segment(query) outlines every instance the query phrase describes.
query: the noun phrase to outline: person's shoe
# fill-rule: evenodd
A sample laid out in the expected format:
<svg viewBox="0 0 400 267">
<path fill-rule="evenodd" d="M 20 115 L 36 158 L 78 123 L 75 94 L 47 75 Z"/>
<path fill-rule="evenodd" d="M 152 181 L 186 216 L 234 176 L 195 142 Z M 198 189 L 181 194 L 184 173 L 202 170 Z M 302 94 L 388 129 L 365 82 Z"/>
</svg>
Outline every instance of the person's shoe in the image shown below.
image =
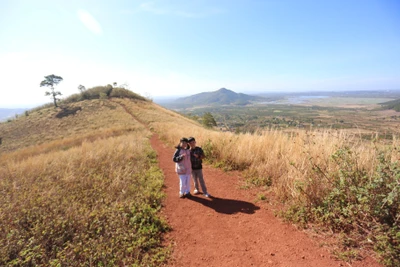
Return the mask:
<svg viewBox="0 0 400 267">
<path fill-rule="evenodd" d="M 195 189 L 193 193 L 195 195 L 200 194 L 200 192 L 199 191 Z"/>
<path fill-rule="evenodd" d="M 179 198 L 184 198 L 184 194 L 179 194 Z"/>
<path fill-rule="evenodd" d="M 206 198 L 210 198 L 211 197 L 210 194 L 206 193 L 204 195 Z"/>
<path fill-rule="evenodd" d="M 190 192 L 186 192 L 188 193 L 185 193 L 185 197 L 191 197 L 191 196 Z"/>
</svg>

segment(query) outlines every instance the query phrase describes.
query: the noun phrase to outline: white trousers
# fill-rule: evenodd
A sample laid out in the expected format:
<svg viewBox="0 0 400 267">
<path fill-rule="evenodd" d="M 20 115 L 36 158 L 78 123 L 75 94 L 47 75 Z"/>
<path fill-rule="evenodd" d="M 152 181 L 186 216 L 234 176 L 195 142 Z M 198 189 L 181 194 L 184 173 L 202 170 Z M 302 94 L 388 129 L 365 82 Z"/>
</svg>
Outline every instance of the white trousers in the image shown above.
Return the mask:
<svg viewBox="0 0 400 267">
<path fill-rule="evenodd" d="M 180 180 L 180 194 L 185 194 L 190 193 L 190 179 L 191 175 L 178 175 Z"/>
</svg>

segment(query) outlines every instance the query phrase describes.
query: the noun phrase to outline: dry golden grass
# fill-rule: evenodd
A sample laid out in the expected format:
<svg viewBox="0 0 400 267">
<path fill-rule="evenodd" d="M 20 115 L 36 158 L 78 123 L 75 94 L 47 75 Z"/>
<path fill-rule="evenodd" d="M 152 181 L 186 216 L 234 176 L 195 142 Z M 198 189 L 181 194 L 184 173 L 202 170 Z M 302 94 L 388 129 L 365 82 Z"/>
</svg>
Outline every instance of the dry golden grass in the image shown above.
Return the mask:
<svg viewBox="0 0 400 267">
<path fill-rule="evenodd" d="M 50 142 L 56 140 L 66 139 L 71 137 L 90 135 L 94 132 L 101 131 L 108 131 L 112 128 L 120 131 L 124 129 L 128 129 L 133 126 L 132 118 L 117 105 L 107 100 L 89 100 L 80 102 L 64 105 L 64 109 L 51 107 L 32 112 L 27 116 L 22 116 L 10 122 L 5 122 L 0 124 L 0 135 L 3 139 L 3 143 L 0 147 L 0 153 L 11 151 L 21 148 Z M 73 111 L 77 111 L 69 115 L 64 111 Z"/>
<path fill-rule="evenodd" d="M 15 190 L 29 190 L 31 194 L 33 186 L 41 195 L 45 194 L 54 199 L 60 191 L 73 189 L 77 183 L 81 183 L 91 187 L 94 177 L 90 174 L 96 174 L 98 179 L 107 179 L 111 186 L 107 188 L 109 194 L 117 194 L 120 199 L 123 195 L 123 191 L 127 191 L 129 184 L 122 184 L 120 178 L 132 176 L 129 174 L 139 173 L 143 165 L 132 165 L 140 155 L 147 155 L 144 151 L 149 148 L 148 143 L 142 133 L 138 132 L 136 133 L 119 137 L 113 137 L 102 139 L 92 142 L 84 142 L 80 145 L 65 151 L 55 151 L 29 157 L 21 161 L 17 161 L 5 158 L 1 172 L 1 177 L 8 177 L 2 181 L 11 181 Z M 126 163 L 133 166 L 127 169 Z M 13 207 L 17 203 L 10 203 Z M 43 185 L 48 183 L 48 187 Z"/>
<path fill-rule="evenodd" d="M 161 248 L 161 233 L 166 231 L 167 225 L 158 218 L 157 212 L 160 207 L 162 198 L 163 175 L 156 165 L 156 156 L 149 143 L 150 132 L 141 124 L 136 121 L 117 104 L 107 101 L 94 100 L 74 104 L 69 107 L 79 104 L 82 108 L 81 112 L 61 118 L 55 117 L 58 111 L 53 109 L 42 110 L 23 118 L 0 125 L 6 140 L 0 159 L 0 189 L 2 196 L 0 203 L 0 265 L 9 266 L 60 265 L 69 266 L 86 266 L 90 262 L 94 265 L 134 265 L 158 266 L 164 261 L 168 251 Z M 44 141 L 36 145 L 37 136 L 43 136 Z M 7 142 L 12 139 L 12 146 Z"/>
<path fill-rule="evenodd" d="M 92 261 L 101 264 L 114 261 L 119 265 L 144 263 L 146 255 L 157 253 L 152 251 L 160 246 L 159 233 L 154 233 L 150 240 L 142 235 L 130 219 L 136 216 L 142 216 L 140 212 L 148 206 L 158 210 L 160 204 L 161 190 L 163 182 L 161 172 L 154 167 L 150 161 L 152 153 L 148 140 L 142 132 L 135 132 L 128 135 L 99 139 L 93 142 L 84 142 L 80 145 L 65 151 L 56 151 L 30 157 L 22 161 L 7 160 L 0 170 L 1 184 L 3 198 L 0 204 L 2 231 L 0 242 L 3 248 L 0 252 L 1 264 L 5 264 L 15 260 L 20 264 L 42 264 L 56 259 L 64 264 L 77 266 Z M 148 243 L 138 244 L 138 239 L 153 243 L 149 247 Z M 165 225 L 158 223 L 161 231 L 165 231 Z M 19 255 L 14 254 L 15 249 Z"/>
<path fill-rule="evenodd" d="M 395 138 L 390 145 L 373 141 L 363 141 L 358 132 L 351 132 L 344 130 L 332 130 L 298 131 L 294 133 L 287 133 L 280 131 L 259 131 L 254 134 L 236 134 L 229 132 L 221 132 L 204 128 L 197 123 L 183 116 L 153 104 L 151 108 L 147 108 L 146 104 L 131 106 L 133 114 L 161 136 L 160 137 L 172 146 L 177 145 L 182 136 L 188 137 L 192 136 L 196 137 L 197 145 L 210 148 L 208 157 L 215 159 L 227 167 L 246 171 L 247 175 L 252 179 L 271 180 L 274 189 L 281 198 L 298 198 L 298 190 L 293 189 L 299 181 L 308 181 L 313 172 L 313 166 L 317 165 L 328 172 L 335 171 L 337 167 L 330 160 L 332 155 L 341 148 L 348 147 L 358 156 L 359 167 L 369 169 L 371 174 L 376 168 L 378 151 L 388 146 L 395 147 L 400 143 Z M 315 192 L 319 190 L 318 186 L 325 187 L 326 183 L 315 183 Z M 395 154 L 393 160 L 398 160 Z"/>
</svg>

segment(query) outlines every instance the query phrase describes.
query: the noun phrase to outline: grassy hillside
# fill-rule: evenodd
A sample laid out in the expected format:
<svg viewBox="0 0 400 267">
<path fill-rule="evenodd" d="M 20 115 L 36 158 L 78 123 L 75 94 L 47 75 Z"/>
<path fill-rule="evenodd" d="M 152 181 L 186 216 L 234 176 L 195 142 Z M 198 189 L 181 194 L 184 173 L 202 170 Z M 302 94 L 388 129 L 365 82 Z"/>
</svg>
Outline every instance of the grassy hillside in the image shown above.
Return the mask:
<svg viewBox="0 0 400 267">
<path fill-rule="evenodd" d="M 169 146 L 175 146 L 181 136 L 195 136 L 207 154 L 209 163 L 227 170 L 241 170 L 246 177 L 242 188 L 258 187 L 259 199 L 271 199 L 272 194 L 284 206 L 279 215 L 304 227 L 317 226 L 342 239 L 336 256 L 350 260 L 361 256 L 360 251 L 375 250 L 388 267 L 400 264 L 399 212 L 400 208 L 400 177 L 398 139 L 394 138 L 391 144 L 383 143 L 377 138 L 369 142 L 363 140 L 356 134 L 334 130 L 299 131 L 289 134 L 279 131 L 257 131 L 253 134 L 237 134 L 205 129 L 197 123 L 174 112 L 147 101 L 124 98 L 88 100 L 70 103 L 63 108 L 73 111 L 59 117 L 60 109 L 48 108 L 32 112 L 27 116 L 0 125 L 3 144 L 0 148 L 0 167 L 1 189 L 5 196 L 0 203 L 0 223 L 1 231 L 0 258 L 17 266 L 24 262 L 54 261 L 54 265 L 70 260 L 116 265 L 140 264 L 155 265 L 164 260 L 168 252 L 160 246 L 159 234 L 168 228 L 157 215 L 161 198 L 162 173 L 154 166 L 154 155 L 149 146 L 148 137 L 155 131 Z M 124 236 L 133 228 L 135 235 Z"/>
<path fill-rule="evenodd" d="M 0 266 L 159 266 L 167 257 L 169 249 L 161 246 L 162 234 L 168 230 L 168 226 L 158 214 L 163 196 L 161 189 L 163 184 L 163 175 L 156 165 L 156 156 L 149 144 L 150 132 L 141 124 L 134 120 L 120 105 L 108 100 L 100 100 L 96 99 L 63 105 L 63 109 L 45 108 L 31 112 L 28 116 L 0 124 L 0 132 L 4 142 L 0 147 L 0 189 L 2 193 L 0 204 Z M 129 104 L 134 105 L 139 101 L 130 100 Z M 65 110 L 77 110 L 66 115 Z M 141 101 L 151 106 L 150 102 Z"/>
</svg>

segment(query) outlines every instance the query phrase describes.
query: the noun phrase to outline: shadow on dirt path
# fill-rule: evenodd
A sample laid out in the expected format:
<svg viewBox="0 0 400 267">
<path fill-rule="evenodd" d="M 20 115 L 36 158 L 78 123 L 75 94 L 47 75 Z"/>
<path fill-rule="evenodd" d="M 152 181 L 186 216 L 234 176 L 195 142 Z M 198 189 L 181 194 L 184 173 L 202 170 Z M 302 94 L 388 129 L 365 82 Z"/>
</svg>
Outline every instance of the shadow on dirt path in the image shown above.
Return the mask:
<svg viewBox="0 0 400 267">
<path fill-rule="evenodd" d="M 244 213 L 249 214 L 254 214 L 256 210 L 259 210 L 260 208 L 252 203 L 240 200 L 228 199 L 213 197 L 205 199 L 206 198 L 198 197 L 193 195 L 186 198 L 188 199 L 197 202 L 209 208 L 210 208 L 219 213 L 228 214 Z"/>
</svg>

